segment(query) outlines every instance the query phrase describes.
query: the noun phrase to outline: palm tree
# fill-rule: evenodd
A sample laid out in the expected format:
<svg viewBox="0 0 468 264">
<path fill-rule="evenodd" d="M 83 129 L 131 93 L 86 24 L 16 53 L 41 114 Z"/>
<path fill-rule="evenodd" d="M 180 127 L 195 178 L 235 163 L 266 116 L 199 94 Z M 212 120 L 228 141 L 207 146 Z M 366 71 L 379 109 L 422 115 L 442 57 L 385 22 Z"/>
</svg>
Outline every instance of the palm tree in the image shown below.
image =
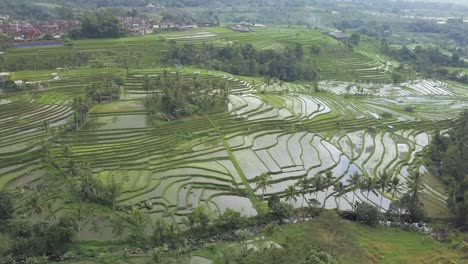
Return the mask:
<svg viewBox="0 0 468 264">
<path fill-rule="evenodd" d="M 379 174 L 379 177 L 377 181 L 377 187 L 380 191 L 381 193 L 380 202 L 380 206 L 378 207 L 382 208 L 382 206 L 383 196 L 389 185 L 390 177 L 385 171 L 383 173 Z"/>
<path fill-rule="evenodd" d="M 369 177 L 365 177 L 362 183 L 361 189 L 367 191 L 366 199 L 369 200 L 369 196 L 370 192 L 374 192 L 376 183 L 374 179 L 375 178 Z"/>
<path fill-rule="evenodd" d="M 299 193 L 302 197 L 301 208 L 302 215 L 304 220 L 305 220 L 304 206 L 303 204 L 305 199 L 308 204 L 310 207 L 310 204 L 305 197 L 305 195 L 309 192 L 310 188 L 310 180 L 306 178 L 308 177 L 304 177 L 300 179 L 296 184 L 299 189 Z"/>
<path fill-rule="evenodd" d="M 312 182 L 313 184 L 314 190 L 316 197 L 315 199 L 318 201 L 318 193 L 323 190 L 323 176 L 319 174 L 319 175 L 314 176 L 313 180 L 312 178 Z"/>
<path fill-rule="evenodd" d="M 335 197 L 338 198 L 337 206 L 337 210 L 339 210 L 341 199 L 342 195 L 346 193 L 346 188 L 342 182 L 340 181 L 334 185 L 334 190 L 336 193 Z"/>
<path fill-rule="evenodd" d="M 353 193 L 352 206 L 353 205 L 354 207 L 355 198 L 355 194 L 354 192 L 360 188 L 361 187 L 363 175 L 358 173 L 358 171 L 351 175 L 351 176 L 347 181 L 349 185 L 350 189 Z"/>
<path fill-rule="evenodd" d="M 421 192 L 424 188 L 424 186 L 422 182 L 422 175 L 421 175 L 418 170 L 416 173 L 411 175 L 408 177 L 407 186 L 409 192 L 413 201 L 417 197 L 419 192 Z"/>
<path fill-rule="evenodd" d="M 122 219 L 114 219 L 114 218 L 109 221 L 109 225 L 112 230 L 112 234 L 113 234 L 115 238 L 122 236 L 125 231 L 126 228 L 127 230 L 127 225 L 126 225 L 124 220 Z"/>
<path fill-rule="evenodd" d="M 272 186 L 270 182 L 271 180 L 271 176 L 267 173 L 262 173 L 260 176 L 256 177 L 256 189 L 261 189 L 262 191 L 262 201 L 264 198 L 264 196 L 267 188 Z"/>
<path fill-rule="evenodd" d="M 392 200 L 394 199 L 395 195 L 401 193 L 402 189 L 402 184 L 399 177 L 395 176 L 393 177 L 392 177 L 389 183 L 388 190 L 388 191 L 392 193 Z"/>
<path fill-rule="evenodd" d="M 329 187 L 333 185 L 335 180 L 335 178 L 332 173 L 331 171 L 327 171 L 325 175 L 324 182 L 323 180 L 326 190 L 326 194 L 324 198 L 324 201 L 322 206 L 325 207 L 326 201 L 328 197 L 328 191 Z"/>
<path fill-rule="evenodd" d="M 299 192 L 302 197 L 302 200 L 301 207 L 303 207 L 303 203 L 305 199 L 305 195 L 309 192 L 310 186 L 310 180 L 306 177 L 304 177 L 301 179 L 296 183 L 299 188 Z"/>
<path fill-rule="evenodd" d="M 457 183 L 453 178 L 448 178 L 450 179 L 449 182 L 446 187 L 448 199 L 447 200 L 447 204 L 449 208 L 455 205 L 456 203 L 456 199 L 457 195 L 459 192 L 460 187 Z"/>
<path fill-rule="evenodd" d="M 292 201 L 296 202 L 297 200 L 296 195 L 297 197 L 298 193 L 294 185 L 291 185 L 287 187 L 285 191 L 285 200 L 291 202 L 291 206 L 292 205 Z"/>
<path fill-rule="evenodd" d="M 41 214 L 44 208 L 42 207 L 39 196 L 37 190 L 34 190 L 31 196 L 31 197 L 28 198 L 27 201 L 28 206 L 31 211 L 31 215 L 37 215 Z"/>
</svg>

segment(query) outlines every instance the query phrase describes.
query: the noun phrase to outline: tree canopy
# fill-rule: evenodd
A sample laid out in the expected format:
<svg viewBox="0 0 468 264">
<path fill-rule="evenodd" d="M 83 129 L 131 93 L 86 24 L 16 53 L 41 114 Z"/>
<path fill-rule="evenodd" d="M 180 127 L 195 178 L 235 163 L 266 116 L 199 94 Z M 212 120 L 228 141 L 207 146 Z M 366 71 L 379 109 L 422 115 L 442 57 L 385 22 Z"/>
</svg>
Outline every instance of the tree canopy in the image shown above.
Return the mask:
<svg viewBox="0 0 468 264">
<path fill-rule="evenodd" d="M 447 203 L 453 215 L 455 223 L 464 229 L 468 229 L 468 163 L 466 162 L 468 159 L 468 110 L 464 110 L 460 115 L 454 127 L 449 131 L 447 135 L 441 135 L 439 130 L 436 132 L 429 147 L 429 151 L 430 164 L 433 169 L 446 184 L 447 188 L 448 198 Z"/>
<path fill-rule="evenodd" d="M 103 10 L 96 12 L 85 12 L 81 19 L 82 26 L 81 30 L 74 31 L 70 33 L 70 37 L 75 38 L 117 38 L 123 36 L 123 30 L 120 21 L 116 18 L 111 10 Z"/>
</svg>

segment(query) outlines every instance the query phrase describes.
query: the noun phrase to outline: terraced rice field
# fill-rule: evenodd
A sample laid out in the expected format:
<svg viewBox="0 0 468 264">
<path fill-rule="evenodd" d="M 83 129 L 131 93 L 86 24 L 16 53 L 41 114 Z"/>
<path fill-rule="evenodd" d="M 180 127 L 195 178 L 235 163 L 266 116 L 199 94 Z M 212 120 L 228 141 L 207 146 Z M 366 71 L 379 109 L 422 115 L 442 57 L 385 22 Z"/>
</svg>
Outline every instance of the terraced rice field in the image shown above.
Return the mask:
<svg viewBox="0 0 468 264">
<path fill-rule="evenodd" d="M 175 40 L 179 46 L 188 43 L 201 46 L 205 43 L 211 43 L 216 46 L 224 46 L 232 44 L 251 44 L 260 49 L 271 49 L 282 50 L 286 46 L 298 43 L 303 45 L 306 56 L 315 61 L 320 71 L 322 79 L 329 79 L 345 81 L 357 80 L 371 82 L 390 82 L 392 69 L 387 62 L 378 58 L 371 49 L 366 46 L 355 51 L 351 51 L 342 43 L 316 30 L 311 30 L 301 27 L 261 27 L 255 28 L 255 32 L 245 33 L 235 32 L 229 29 L 221 27 L 201 28 L 196 30 L 153 34 L 137 38 L 108 39 L 104 40 L 78 40 L 69 45 L 54 47 L 19 49 L 6 49 L 5 60 L 0 63 L 0 69 L 7 71 L 32 70 L 52 70 L 58 68 L 73 68 L 86 65 L 95 68 L 122 68 L 129 67 L 133 69 L 154 68 L 161 67 L 163 59 L 169 47 L 170 41 Z M 319 54 L 310 54 L 309 49 L 313 44 L 323 47 Z"/>
<path fill-rule="evenodd" d="M 351 52 L 341 43 L 317 31 L 297 27 L 256 28 L 256 32 L 243 34 L 224 28 L 209 28 L 186 32 L 174 32 L 117 40 L 81 40 L 70 46 L 35 49 L 7 50 L 2 68 L 11 71 L 14 80 L 47 81 L 47 85 L 35 92 L 0 96 L 0 188 L 23 194 L 17 210 L 27 209 L 27 199 L 46 177 L 47 171 L 40 159 L 43 141 L 51 142 L 51 154 L 60 159 L 64 147 L 69 146 L 76 161 L 89 161 L 95 177 L 104 182 L 117 182 L 122 191 L 116 202 L 123 208 L 138 208 L 154 219 L 163 217 L 182 226 L 182 218 L 198 205 L 207 205 L 215 215 L 230 207 L 250 216 L 258 214 L 260 197 L 275 194 L 284 197 L 286 188 L 302 179 L 329 172 L 339 181 L 346 184 L 350 174 L 361 173 L 367 177 L 376 177 L 383 172 L 400 177 L 403 182 L 416 170 L 428 175 L 420 156 L 436 126 L 443 131 L 451 126 L 453 118 L 468 105 L 466 88 L 433 80 L 419 80 L 397 86 L 389 83 L 394 63 L 378 56 L 369 42 Z M 189 43 L 199 45 L 208 42 L 220 46 L 236 43 L 250 43 L 260 49 L 280 49 L 295 43 L 302 43 L 306 54 L 316 61 L 322 80 L 318 87 L 325 92 L 314 93 L 308 83 L 265 83 L 259 78 L 235 76 L 226 73 L 190 68 L 178 70 L 159 68 L 170 39 L 181 45 Z M 178 71 L 182 80 L 203 79 L 223 78 L 231 91 L 228 112 L 170 122 L 149 122 L 142 98 L 155 91 L 142 90 L 143 75 L 162 75 L 165 69 L 170 75 Z M 87 123 L 77 131 L 69 130 L 73 115 L 71 101 L 84 95 L 86 85 L 98 80 L 109 79 L 119 75 L 125 78 L 119 101 L 95 105 L 90 111 Z M 349 209 L 352 201 L 367 200 L 379 206 L 383 194 L 382 211 L 388 208 L 392 194 L 356 190 L 336 199 L 333 187 L 317 193 L 308 194 L 305 198 L 315 198 L 329 208 Z M 425 182 L 423 200 L 431 215 L 440 216 L 446 209 L 444 191 L 432 179 Z M 100 207 L 99 212 L 85 220 L 81 239 L 113 238 L 109 228 L 99 234 L 87 231 L 95 221 L 104 225 L 111 215 Z M 67 208 L 59 198 L 61 186 L 47 193 L 41 203 L 51 203 L 51 210 L 58 213 Z M 57 67 L 75 66 L 80 56 L 89 56 L 91 67 L 58 71 L 59 80 L 50 80 Z M 256 188 L 255 177 L 266 172 L 273 178 L 265 192 Z M 312 56 L 307 49 L 313 45 L 323 46 L 320 54 Z M 130 73 L 123 69 L 125 64 L 131 68 Z M 301 198 L 293 206 L 302 206 Z M 415 111 L 405 111 L 409 107 Z"/>
<path fill-rule="evenodd" d="M 41 183 L 42 177 L 47 173 L 39 159 L 42 140 L 53 138 L 51 152 L 59 159 L 64 146 L 70 146 L 77 161 L 89 161 L 95 176 L 105 182 L 117 182 L 123 191 L 118 199 L 118 205 L 139 208 L 154 219 L 162 217 L 181 225 L 182 217 L 199 205 L 207 205 L 215 215 L 231 207 L 248 215 L 257 215 L 258 198 L 264 195 L 262 190 L 256 189 L 255 177 L 267 172 L 273 178 L 265 193 L 265 199 L 274 193 L 283 198 L 287 187 L 302 179 L 329 172 L 345 185 L 349 176 L 357 172 L 373 178 L 383 171 L 401 178 L 404 182 L 409 175 L 417 171 L 427 173 L 419 158 L 422 150 L 428 144 L 433 127 L 449 128 L 452 118 L 468 103 L 457 95 L 458 90 L 434 82 L 429 85 L 429 81 L 414 84 L 408 89 L 413 89 L 412 97 L 405 98 L 377 96 L 345 97 L 329 93 L 312 93 L 302 84 L 282 83 L 290 92 L 276 90 L 261 83 L 254 84 L 227 74 L 199 74 L 197 79 L 224 78 L 231 90 L 228 112 L 172 122 L 161 122 L 149 126 L 141 98 L 148 92 L 142 90 L 142 76 L 163 74 L 161 69 L 128 74 L 120 101 L 96 105 L 90 111 L 88 123 L 79 130 L 65 132 L 66 124 L 71 121 L 70 99 L 84 94 L 84 84 L 110 76 L 105 74 L 82 75 L 79 82 L 74 76 L 67 76 L 34 95 L 18 95 L 0 99 L 0 188 L 24 192 L 24 201 L 32 193 L 24 187 L 33 188 Z M 360 190 L 346 193 L 339 199 L 335 199 L 335 192 L 331 189 L 307 195 L 306 198 L 316 198 L 328 208 L 350 209 L 352 201 L 367 200 L 379 206 L 383 194 L 382 211 L 388 208 L 392 194 L 370 193 Z M 446 195 L 426 180 L 423 201 L 436 212 L 444 211 Z M 181 71 L 181 79 L 193 79 L 193 70 Z M 56 212 L 63 210 L 63 204 L 57 201 L 52 204 Z M 439 84 L 433 91 L 437 95 L 426 95 L 426 89 L 431 91 L 432 84 Z M 81 234 L 82 239 L 95 239 L 97 234 Z M 417 110 L 409 113 L 402 109 L 413 104 Z M 60 193 L 50 192 L 46 201 L 51 201 Z M 384 112 L 391 113 L 392 117 L 382 118 Z M 300 198 L 294 205 L 300 207 L 303 202 Z M 154 205 L 150 209 L 146 205 L 148 200 Z"/>
</svg>

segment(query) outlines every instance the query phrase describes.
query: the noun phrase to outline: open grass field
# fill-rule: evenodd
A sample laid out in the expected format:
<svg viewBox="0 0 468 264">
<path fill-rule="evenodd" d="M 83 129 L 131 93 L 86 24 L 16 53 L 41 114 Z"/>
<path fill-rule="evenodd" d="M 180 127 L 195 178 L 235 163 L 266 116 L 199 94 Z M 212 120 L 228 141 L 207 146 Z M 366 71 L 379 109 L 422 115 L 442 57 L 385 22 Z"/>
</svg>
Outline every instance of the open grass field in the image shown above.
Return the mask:
<svg viewBox="0 0 468 264">
<path fill-rule="evenodd" d="M 355 245 L 350 245 L 350 249 L 344 250 L 336 253 L 340 263 L 359 264 L 365 263 L 394 264 L 431 263 L 450 263 L 451 260 L 458 260 L 466 257 L 466 253 L 459 250 L 453 250 L 446 244 L 438 242 L 426 236 L 393 228 L 385 227 L 372 228 L 358 223 L 345 223 L 345 225 L 351 232 L 354 237 L 354 241 Z M 271 235 L 265 234 L 259 234 L 257 237 L 265 236 L 264 241 L 272 241 L 286 248 L 288 244 L 300 243 L 300 241 L 314 240 L 314 236 L 324 232 L 313 222 L 293 224 L 282 226 Z M 210 259 L 214 260 L 214 263 L 222 263 L 222 255 L 242 247 L 242 243 L 227 243 L 219 246 L 215 250 L 207 249 L 194 252 L 193 255 L 201 256 Z M 468 263 L 465 259 L 456 263 Z M 358 246 L 353 250 L 353 246 Z"/>
<path fill-rule="evenodd" d="M 356 223 L 344 223 L 354 238 L 349 249 L 336 252 L 336 256 L 341 263 L 354 264 L 401 264 L 424 263 L 451 263 L 457 259 L 459 264 L 466 263 L 466 252 L 452 249 L 446 244 L 438 242 L 426 236 L 415 233 L 387 227 L 372 228 Z M 282 249 L 273 249 L 280 251 L 285 251 L 284 254 L 292 254 L 287 251 L 288 245 L 294 245 L 306 241 L 313 241 L 315 235 L 326 233 L 313 222 L 290 224 L 282 226 L 271 234 L 261 233 L 248 239 L 248 241 L 257 241 L 256 237 L 260 239 L 259 245 L 265 241 L 271 241 L 283 247 Z M 167 263 L 175 263 L 188 264 L 192 258 L 202 258 L 211 260 L 213 264 L 225 263 L 225 255 L 241 250 L 247 241 L 211 245 L 193 252 L 166 259 Z M 89 264 L 106 262 L 140 264 L 152 262 L 150 255 L 129 255 L 125 257 L 120 254 L 105 254 L 98 257 L 98 258 L 69 263 Z M 101 243 L 85 243 L 80 247 L 99 252 L 107 246 Z"/>
</svg>

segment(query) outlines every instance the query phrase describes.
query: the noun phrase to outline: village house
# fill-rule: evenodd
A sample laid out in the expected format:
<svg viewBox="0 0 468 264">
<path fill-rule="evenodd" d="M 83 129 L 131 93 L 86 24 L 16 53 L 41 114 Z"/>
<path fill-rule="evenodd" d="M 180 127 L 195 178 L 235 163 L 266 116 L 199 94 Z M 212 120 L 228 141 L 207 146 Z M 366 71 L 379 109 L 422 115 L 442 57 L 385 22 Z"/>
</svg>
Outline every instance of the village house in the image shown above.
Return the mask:
<svg viewBox="0 0 468 264">
<path fill-rule="evenodd" d="M 250 28 L 248 27 L 237 24 L 238 25 L 236 25 L 229 27 L 231 29 L 238 32 L 251 32 Z"/>
<path fill-rule="evenodd" d="M 140 36 L 154 32 L 153 31 L 153 21 L 151 21 L 145 18 L 131 17 L 120 17 L 119 20 L 120 20 L 122 24 L 124 29 L 130 34 L 136 36 Z"/>
<path fill-rule="evenodd" d="M 18 21 L 5 22 L 0 25 L 0 30 L 7 35 L 13 37 L 17 41 L 31 40 L 36 39 L 40 39 L 47 35 L 51 36 L 55 39 L 59 39 L 63 35 L 67 35 L 70 31 L 81 28 L 81 22 L 78 20 L 58 20 L 45 22 L 33 23 L 29 23 L 25 21 L 18 20 Z"/>
<path fill-rule="evenodd" d="M 341 31 L 335 31 L 333 32 L 329 32 L 328 35 L 340 41 L 347 40 L 351 37 L 347 34 Z"/>
</svg>

